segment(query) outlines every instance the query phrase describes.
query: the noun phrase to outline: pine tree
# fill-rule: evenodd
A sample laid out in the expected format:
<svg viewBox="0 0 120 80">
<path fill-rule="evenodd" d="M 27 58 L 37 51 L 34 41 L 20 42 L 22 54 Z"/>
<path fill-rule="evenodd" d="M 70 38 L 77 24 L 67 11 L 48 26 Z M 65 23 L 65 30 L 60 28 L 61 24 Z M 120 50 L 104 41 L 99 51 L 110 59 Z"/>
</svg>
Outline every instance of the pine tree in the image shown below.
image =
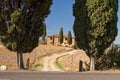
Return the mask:
<svg viewBox="0 0 120 80">
<path fill-rule="evenodd" d="M 75 39 L 79 48 L 85 50 L 88 56 L 90 57 L 91 61 L 90 70 L 94 70 L 95 66 L 95 59 L 98 59 L 103 53 L 106 48 L 110 46 L 113 41 L 114 41 L 116 36 L 117 36 L 117 18 L 118 4 L 118 0 L 75 0 L 75 4 L 73 6 L 73 15 L 75 16 L 74 27 L 73 27 L 75 35 Z"/>
<path fill-rule="evenodd" d="M 70 46 L 72 43 L 72 38 L 71 31 L 68 31 L 68 34 L 67 41 Z"/>
<path fill-rule="evenodd" d="M 59 34 L 59 41 L 61 45 L 63 42 L 63 28 L 61 27 Z"/>
<path fill-rule="evenodd" d="M 18 52 L 17 53 L 17 62 L 18 66 L 20 69 L 24 68 L 23 57 L 23 53 L 31 52 L 32 50 L 38 46 L 39 37 L 42 36 L 43 32 L 43 26 L 42 28 L 43 23 L 50 12 L 50 7 L 52 4 L 52 0 L 0 0 L 0 37 L 2 42 L 5 47 L 12 51 Z"/>
</svg>

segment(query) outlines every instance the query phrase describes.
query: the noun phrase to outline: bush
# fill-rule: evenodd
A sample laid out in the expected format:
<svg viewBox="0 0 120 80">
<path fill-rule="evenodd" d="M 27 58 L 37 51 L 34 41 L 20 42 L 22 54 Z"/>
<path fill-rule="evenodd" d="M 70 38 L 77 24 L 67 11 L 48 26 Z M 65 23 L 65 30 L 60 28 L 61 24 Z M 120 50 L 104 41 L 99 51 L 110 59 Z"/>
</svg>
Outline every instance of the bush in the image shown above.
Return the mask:
<svg viewBox="0 0 120 80">
<path fill-rule="evenodd" d="M 120 67 L 120 51 L 118 47 L 113 47 L 115 48 L 111 48 L 108 52 L 108 53 L 102 55 L 101 58 L 100 57 L 98 61 L 96 61 L 96 69 L 99 70 L 113 69 L 119 69 Z"/>
</svg>

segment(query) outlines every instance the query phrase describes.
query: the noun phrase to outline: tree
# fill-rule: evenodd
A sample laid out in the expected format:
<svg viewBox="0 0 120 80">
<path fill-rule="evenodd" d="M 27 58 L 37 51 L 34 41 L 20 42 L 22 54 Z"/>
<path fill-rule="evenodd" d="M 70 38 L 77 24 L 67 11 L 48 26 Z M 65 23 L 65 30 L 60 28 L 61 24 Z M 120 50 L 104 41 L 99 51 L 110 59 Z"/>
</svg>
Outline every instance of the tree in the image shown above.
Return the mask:
<svg viewBox="0 0 120 80">
<path fill-rule="evenodd" d="M 87 54 L 90 58 L 90 70 L 94 70 L 95 68 L 95 63 L 96 59 L 98 59 L 103 53 L 106 48 L 110 46 L 110 44 L 114 41 L 117 34 L 117 18 L 118 4 L 118 0 L 86 0 L 75 0 L 75 4 L 73 6 L 73 14 L 75 18 L 74 25 L 73 27 L 75 35 L 75 39 L 77 42 L 77 46 L 81 49 L 85 50 Z"/>
<path fill-rule="evenodd" d="M 46 25 L 47 24 L 43 23 L 43 31 L 42 40 L 45 45 L 45 41 L 46 33 Z"/>
<path fill-rule="evenodd" d="M 50 7 L 52 4 L 52 0 L 0 0 L 0 37 L 2 42 L 5 47 L 12 51 L 18 52 L 17 53 L 17 64 L 20 69 L 22 69 L 24 68 L 23 57 L 23 53 L 31 52 L 34 48 L 38 46 L 39 38 L 43 33 L 43 28 L 42 26 L 45 19 L 48 15 L 50 12 Z"/>
<path fill-rule="evenodd" d="M 63 43 L 63 28 L 61 27 L 59 34 L 59 40 L 60 44 Z"/>
<path fill-rule="evenodd" d="M 72 38 L 71 31 L 68 31 L 68 34 L 67 41 L 70 46 L 72 43 Z"/>
<path fill-rule="evenodd" d="M 54 39 L 55 35 L 53 35 L 52 38 L 52 43 L 54 46 Z"/>
</svg>

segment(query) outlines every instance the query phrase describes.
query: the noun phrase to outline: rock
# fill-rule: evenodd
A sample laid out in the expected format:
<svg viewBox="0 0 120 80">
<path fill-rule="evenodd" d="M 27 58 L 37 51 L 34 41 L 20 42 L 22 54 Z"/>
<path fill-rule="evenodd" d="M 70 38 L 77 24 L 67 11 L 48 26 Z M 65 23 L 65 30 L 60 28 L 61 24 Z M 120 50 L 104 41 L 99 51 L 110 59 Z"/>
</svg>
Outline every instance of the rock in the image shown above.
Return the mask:
<svg viewBox="0 0 120 80">
<path fill-rule="evenodd" d="M 4 70 L 3 71 L 7 70 L 7 66 L 3 65 L 1 67 L 0 65 L 0 70 Z"/>
</svg>

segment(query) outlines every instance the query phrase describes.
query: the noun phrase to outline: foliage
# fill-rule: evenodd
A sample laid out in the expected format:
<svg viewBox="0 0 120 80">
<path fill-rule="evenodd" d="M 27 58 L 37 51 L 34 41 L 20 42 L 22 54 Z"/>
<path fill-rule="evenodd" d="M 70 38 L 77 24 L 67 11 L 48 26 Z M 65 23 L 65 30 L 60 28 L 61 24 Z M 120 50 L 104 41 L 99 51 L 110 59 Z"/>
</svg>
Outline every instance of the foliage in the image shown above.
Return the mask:
<svg viewBox="0 0 120 80">
<path fill-rule="evenodd" d="M 120 67 L 120 48 L 116 47 L 112 48 L 108 51 L 108 53 L 102 55 L 100 59 L 96 62 L 96 69 L 100 69 L 98 70 L 102 69 L 100 70 L 113 69 L 119 69 Z"/>
<path fill-rule="evenodd" d="M 36 71 L 39 67 L 39 69 L 43 68 L 44 64 L 43 66 L 43 60 L 42 58 L 39 62 L 35 63 L 34 68 Z"/>
<path fill-rule="evenodd" d="M 39 67 L 41 65 L 39 64 L 35 64 L 35 68 Z"/>
<path fill-rule="evenodd" d="M 54 46 L 54 38 L 55 36 L 53 34 L 52 39 L 52 43 Z"/>
<path fill-rule="evenodd" d="M 63 64 L 57 59 L 55 63 L 58 68 L 62 70 L 64 69 Z"/>
<path fill-rule="evenodd" d="M 45 40 L 46 34 L 46 25 L 47 24 L 43 23 L 43 33 L 42 38 L 43 44 L 45 44 Z"/>
<path fill-rule="evenodd" d="M 3 44 L 9 49 L 13 51 L 20 51 L 26 53 L 26 52 L 30 52 L 38 45 L 39 37 L 40 36 L 43 34 L 43 27 L 41 27 L 43 23 L 41 23 L 45 20 L 43 19 L 48 15 L 50 11 L 49 12 L 49 8 L 52 3 L 52 1 L 51 0 L 37 1 L 32 0 L 30 1 L 25 0 L 21 1 L 23 0 L 18 0 L 18 2 L 16 0 L 10 1 L 12 2 L 8 1 L 8 2 L 3 1 L 3 4 L 4 2 L 7 6 L 5 6 L 6 5 L 1 5 L 1 9 L 2 7 L 0 14 L 1 14 L 0 21 L 3 23 L 0 23 L 1 26 L 0 27 L 5 30 L 0 31 L 1 34 L 3 34 L 1 37 Z M 16 6 L 11 9 L 8 8 L 10 7 L 6 7 L 8 6 L 9 6 Z M 12 4 L 13 2 L 13 1 L 17 4 Z M 10 3 L 9 5 L 7 4 Z M 21 4 L 23 5 L 20 5 Z"/>
<path fill-rule="evenodd" d="M 61 27 L 59 34 L 59 40 L 60 44 L 63 43 L 63 28 Z"/>
<path fill-rule="evenodd" d="M 118 4 L 118 0 L 86 0 L 75 0 L 75 4 L 73 6 L 73 15 L 75 18 L 74 25 L 73 27 L 75 35 L 75 39 L 79 48 L 85 50 L 87 54 L 91 59 L 91 64 L 93 61 L 93 65 L 96 57 L 97 60 L 103 53 L 106 48 L 110 46 L 113 41 L 114 41 L 116 36 L 117 36 L 117 18 Z"/>
<path fill-rule="evenodd" d="M 86 0 L 75 0 L 75 2 L 73 6 L 73 15 L 75 18 L 73 28 L 75 37 L 75 41 L 76 41 L 78 47 L 82 49 L 88 51 L 86 50 L 87 46 L 87 38 L 86 34 L 87 28 L 87 21 L 86 23 L 87 19 L 87 14 L 86 5 L 85 7 Z"/>
<path fill-rule="evenodd" d="M 117 34 L 117 16 L 118 4 L 118 0 L 113 1 L 109 0 L 76 0 L 75 4 L 73 6 L 73 14 L 75 17 L 74 27 L 74 32 L 75 34 L 78 47 L 86 51 L 89 56 L 92 55 L 97 56 L 95 57 L 100 57 L 100 56 L 106 48 L 110 46 L 110 44 L 114 41 Z"/>
<path fill-rule="evenodd" d="M 71 31 L 68 31 L 68 34 L 67 41 L 70 46 L 72 43 L 72 38 Z"/>
<path fill-rule="evenodd" d="M 39 38 L 39 37 L 43 35 L 43 26 L 42 26 L 45 19 L 48 15 L 50 12 L 50 7 L 52 4 L 52 0 L 0 0 L 0 37 L 2 42 L 5 47 L 12 51 L 17 51 L 18 55 L 17 53 L 17 57 L 19 56 L 18 53 L 21 57 L 22 56 L 22 53 L 31 52 L 34 48 L 38 46 Z"/>
</svg>

